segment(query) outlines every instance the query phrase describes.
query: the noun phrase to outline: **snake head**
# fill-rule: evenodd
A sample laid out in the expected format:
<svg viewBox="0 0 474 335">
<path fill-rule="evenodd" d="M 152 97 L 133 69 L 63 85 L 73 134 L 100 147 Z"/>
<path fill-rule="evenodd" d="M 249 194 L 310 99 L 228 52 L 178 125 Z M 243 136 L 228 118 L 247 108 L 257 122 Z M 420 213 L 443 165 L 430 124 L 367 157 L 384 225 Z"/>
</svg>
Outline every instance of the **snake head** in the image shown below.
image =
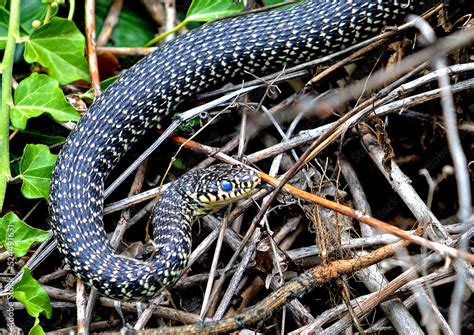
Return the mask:
<svg viewBox="0 0 474 335">
<path fill-rule="evenodd" d="M 201 215 L 216 211 L 228 204 L 247 197 L 254 193 L 261 181 L 258 175 L 254 170 L 242 165 L 218 164 L 205 169 L 197 171 L 200 173 L 196 176 L 191 196 L 197 203 L 198 211 Z"/>
</svg>

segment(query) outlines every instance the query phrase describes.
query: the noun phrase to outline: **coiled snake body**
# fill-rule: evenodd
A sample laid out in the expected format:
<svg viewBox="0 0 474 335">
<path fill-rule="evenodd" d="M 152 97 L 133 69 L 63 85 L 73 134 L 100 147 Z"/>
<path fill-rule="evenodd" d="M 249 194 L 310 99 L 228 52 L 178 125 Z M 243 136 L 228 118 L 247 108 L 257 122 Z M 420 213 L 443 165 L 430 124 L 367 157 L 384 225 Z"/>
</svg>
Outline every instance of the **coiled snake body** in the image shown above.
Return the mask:
<svg viewBox="0 0 474 335">
<path fill-rule="evenodd" d="M 200 200 L 217 200 L 229 189 L 227 182 L 232 181 L 234 196 L 239 197 L 248 194 L 258 182 L 257 176 L 245 168 L 220 166 L 207 170 L 190 173 L 165 195 L 156 210 L 160 213 L 154 220 L 154 241 L 159 250 L 148 263 L 116 255 L 108 243 L 102 220 L 104 180 L 125 152 L 142 137 L 147 130 L 152 129 L 181 102 L 201 91 L 243 76 L 248 72 L 259 75 L 279 70 L 342 49 L 380 32 L 383 27 L 400 23 L 408 12 L 421 11 L 427 6 L 427 1 L 377 0 L 336 0 L 325 1 L 313 0 L 281 10 L 238 17 L 209 24 L 173 40 L 142 60 L 130 69 L 98 98 L 70 135 L 59 156 L 52 178 L 49 206 L 53 231 L 60 251 L 73 271 L 102 294 L 124 300 L 149 298 L 176 280 L 184 267 L 191 247 L 190 226 L 194 216 L 210 210 Z M 212 189 L 195 189 L 196 184 Z M 208 180 L 216 174 L 218 182 Z"/>
</svg>

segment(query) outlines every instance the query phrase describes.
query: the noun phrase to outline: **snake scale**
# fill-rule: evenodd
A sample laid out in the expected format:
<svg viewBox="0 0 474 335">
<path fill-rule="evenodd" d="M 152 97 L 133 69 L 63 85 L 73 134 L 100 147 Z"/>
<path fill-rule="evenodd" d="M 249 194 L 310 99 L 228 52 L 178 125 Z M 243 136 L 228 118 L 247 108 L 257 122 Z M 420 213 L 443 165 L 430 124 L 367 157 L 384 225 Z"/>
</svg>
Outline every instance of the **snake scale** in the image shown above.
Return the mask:
<svg viewBox="0 0 474 335">
<path fill-rule="evenodd" d="M 222 165 L 202 171 L 192 172 L 177 181 L 169 192 L 165 193 L 157 206 L 154 224 L 154 242 L 158 250 L 147 263 L 115 254 L 107 240 L 102 220 L 104 180 L 119 160 L 148 130 L 153 129 L 182 102 L 188 100 L 199 92 L 233 80 L 244 78 L 250 74 L 263 75 L 340 50 L 379 33 L 384 27 L 401 23 L 408 13 L 420 13 L 433 1 L 395 0 L 310 0 L 281 10 L 236 17 L 208 24 L 171 41 L 143 59 L 127 71 L 96 100 L 69 136 L 59 155 L 52 177 L 49 206 L 52 228 L 59 250 L 74 273 L 102 294 L 119 300 L 138 300 L 150 298 L 176 281 L 185 265 L 191 248 L 190 225 L 197 215 L 204 214 L 223 205 L 222 197 L 237 198 L 247 195 L 259 182 L 258 177 L 247 168 Z M 217 201 L 211 208 L 203 203 Z M 204 190 L 196 189 L 196 185 L 203 186 Z"/>
</svg>

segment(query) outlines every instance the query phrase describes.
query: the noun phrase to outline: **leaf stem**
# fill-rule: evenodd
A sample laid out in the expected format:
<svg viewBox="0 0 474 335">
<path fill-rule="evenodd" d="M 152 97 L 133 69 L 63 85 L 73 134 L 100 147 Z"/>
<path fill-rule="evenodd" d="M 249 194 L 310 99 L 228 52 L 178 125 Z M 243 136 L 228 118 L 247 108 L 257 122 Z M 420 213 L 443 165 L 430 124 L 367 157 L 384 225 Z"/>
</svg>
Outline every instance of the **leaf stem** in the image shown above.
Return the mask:
<svg viewBox="0 0 474 335">
<path fill-rule="evenodd" d="M 163 39 L 169 35 L 174 33 L 178 31 L 189 23 L 190 22 L 186 19 L 172 29 L 168 31 L 157 36 L 145 44 L 145 47 L 149 47 L 155 44 L 159 41 Z"/>
<path fill-rule="evenodd" d="M 43 25 L 46 25 L 51 20 L 52 12 L 52 4 L 50 3 L 48 3 L 47 8 L 46 14 L 45 16 Z"/>
<path fill-rule="evenodd" d="M 70 7 L 69 5 L 69 7 L 68 20 L 72 20 L 73 18 L 73 17 L 75 10 L 75 0 L 69 0 Z"/>
<path fill-rule="evenodd" d="M 3 72 L 2 77 L 2 102 L 0 118 L 0 212 L 2 211 L 4 202 L 7 183 L 11 176 L 9 158 L 9 115 L 10 109 L 13 105 L 12 88 L 11 84 L 12 76 L 13 62 L 16 44 L 16 39 L 19 35 L 20 0 L 10 0 L 10 12 L 9 25 L 5 51 L 2 62 L 2 68 Z"/>
</svg>

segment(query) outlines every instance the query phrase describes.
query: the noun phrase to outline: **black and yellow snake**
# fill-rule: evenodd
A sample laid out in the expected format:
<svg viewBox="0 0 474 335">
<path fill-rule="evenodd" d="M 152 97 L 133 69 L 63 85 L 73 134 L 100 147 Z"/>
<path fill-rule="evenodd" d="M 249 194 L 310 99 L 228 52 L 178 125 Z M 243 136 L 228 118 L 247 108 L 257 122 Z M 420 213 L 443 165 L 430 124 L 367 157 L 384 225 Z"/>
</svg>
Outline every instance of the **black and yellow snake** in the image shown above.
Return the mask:
<svg viewBox="0 0 474 335">
<path fill-rule="evenodd" d="M 247 195 L 259 181 L 255 173 L 246 168 L 220 165 L 203 171 L 189 173 L 164 194 L 156 209 L 158 213 L 154 220 L 154 241 L 158 251 L 148 263 L 116 255 L 108 243 L 102 220 L 104 180 L 119 160 L 149 129 L 153 129 L 182 102 L 202 91 L 251 74 L 260 75 L 275 71 L 345 48 L 379 33 L 384 27 L 401 23 L 408 12 L 421 12 L 435 1 L 399 0 L 312 0 L 281 10 L 238 17 L 208 24 L 166 44 L 127 71 L 97 99 L 69 137 L 60 154 L 52 178 L 49 206 L 53 231 L 60 251 L 73 271 L 102 294 L 124 300 L 150 298 L 176 280 L 184 267 L 191 248 L 190 225 L 196 214 L 202 214 L 223 205 L 219 200 Z"/>
</svg>

